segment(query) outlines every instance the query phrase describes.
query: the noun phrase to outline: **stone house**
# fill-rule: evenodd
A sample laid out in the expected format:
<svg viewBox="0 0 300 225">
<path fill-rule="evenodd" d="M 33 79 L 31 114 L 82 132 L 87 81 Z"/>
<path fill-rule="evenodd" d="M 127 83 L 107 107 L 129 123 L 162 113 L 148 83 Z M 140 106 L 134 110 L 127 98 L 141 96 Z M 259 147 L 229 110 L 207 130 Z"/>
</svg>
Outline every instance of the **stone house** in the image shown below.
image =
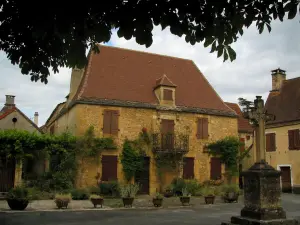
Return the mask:
<svg viewBox="0 0 300 225">
<path fill-rule="evenodd" d="M 41 131 L 38 125 L 38 112 L 35 112 L 34 117 L 34 122 L 30 119 L 16 106 L 15 101 L 15 96 L 11 95 L 6 95 L 6 101 L 3 107 L 0 112 L 0 130 L 15 129 L 21 130 L 25 130 L 30 132 L 34 132 L 41 133 Z M 20 183 L 22 178 L 22 168 L 25 169 L 30 170 L 34 169 L 41 172 L 44 169 L 40 167 L 44 164 L 37 163 L 30 168 L 27 166 L 20 163 L 16 163 L 11 160 L 7 160 L 6 157 L 0 156 L 0 193 L 6 192 L 12 187 Z"/>
<path fill-rule="evenodd" d="M 266 127 L 266 154 L 267 162 L 275 168 L 282 172 L 281 179 L 281 187 L 284 192 L 289 192 L 300 193 L 300 77 L 290 79 L 286 79 L 286 72 L 281 69 L 276 69 L 272 71 L 272 89 L 270 92 L 265 105 L 267 112 L 275 115 L 277 118 L 273 121 L 267 122 Z"/>
<path fill-rule="evenodd" d="M 146 128 L 153 136 L 153 148 L 148 151 L 145 157 L 145 172 L 135 180 L 143 185 L 142 194 L 154 193 L 157 189 L 162 189 L 171 182 L 174 177 L 193 178 L 201 181 L 220 178 L 224 169 L 218 158 L 210 157 L 203 149 L 206 143 L 231 135 L 238 136 L 238 122 L 236 113 L 225 104 L 197 67 L 191 60 L 107 46 L 100 46 L 100 54 L 89 53 L 87 66 L 83 70 L 73 69 L 71 75 L 70 90 L 65 102 L 59 104 L 52 113 L 46 124 L 47 132 L 57 134 L 67 130 L 75 135 L 83 135 L 87 128 L 93 124 L 96 134 L 100 137 L 112 136 L 119 146 L 117 150 L 104 151 L 102 155 L 102 162 L 100 166 L 92 165 L 86 170 L 86 175 L 83 182 L 84 186 L 95 185 L 95 174 L 99 173 L 102 181 L 114 180 L 123 181 L 123 173 L 119 155 L 122 150 L 122 145 L 125 139 L 133 140 L 137 138 L 142 129 Z M 164 171 L 159 179 L 154 156 L 169 151 L 175 151 L 184 154 L 184 164 L 180 172 L 173 170 Z"/>
</svg>

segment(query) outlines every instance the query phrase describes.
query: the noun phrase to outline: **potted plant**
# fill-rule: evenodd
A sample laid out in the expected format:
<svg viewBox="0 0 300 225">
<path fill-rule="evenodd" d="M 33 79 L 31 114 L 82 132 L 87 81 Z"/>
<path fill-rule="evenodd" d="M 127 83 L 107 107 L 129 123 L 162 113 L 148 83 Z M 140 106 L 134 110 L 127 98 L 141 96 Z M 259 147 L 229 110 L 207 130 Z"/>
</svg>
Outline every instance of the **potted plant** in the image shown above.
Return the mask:
<svg viewBox="0 0 300 225">
<path fill-rule="evenodd" d="M 228 184 L 230 185 L 225 185 L 222 189 L 222 197 L 225 203 L 239 202 L 238 201 L 238 200 L 240 192 L 238 185 L 234 184 Z"/>
<path fill-rule="evenodd" d="M 204 187 L 202 190 L 202 194 L 204 197 L 206 205 L 207 204 L 214 204 L 215 198 L 215 189 L 212 187 L 206 186 L 208 187 Z"/>
<path fill-rule="evenodd" d="M 165 188 L 164 197 L 168 198 L 173 196 L 174 195 L 173 192 L 173 185 L 168 185 L 166 189 Z"/>
<path fill-rule="evenodd" d="M 182 190 L 182 196 L 179 197 L 181 202 L 183 206 L 185 205 L 189 205 L 190 201 L 191 194 L 189 193 L 186 187 L 185 186 Z"/>
<path fill-rule="evenodd" d="M 55 196 L 55 200 L 54 200 L 58 209 L 65 208 L 67 208 L 69 203 L 70 202 L 72 198 L 71 194 L 56 194 Z"/>
<path fill-rule="evenodd" d="M 161 207 L 163 202 L 163 196 L 158 192 L 156 192 L 156 194 L 153 198 L 153 205 L 156 207 Z"/>
<path fill-rule="evenodd" d="M 132 207 L 133 202 L 136 195 L 139 190 L 139 185 L 137 184 L 129 184 L 125 185 L 120 185 L 120 193 L 123 203 L 124 207 L 128 206 Z"/>
<path fill-rule="evenodd" d="M 100 205 L 102 209 L 104 199 L 103 198 L 102 196 L 94 194 L 93 194 L 90 196 L 90 200 L 94 206 L 95 209 L 97 206 L 98 205 Z"/>
<path fill-rule="evenodd" d="M 22 186 L 16 186 L 9 191 L 6 197 L 6 200 L 11 210 L 24 210 L 28 206 L 29 202 L 31 199 L 30 193 L 29 193 L 28 189 Z"/>
</svg>

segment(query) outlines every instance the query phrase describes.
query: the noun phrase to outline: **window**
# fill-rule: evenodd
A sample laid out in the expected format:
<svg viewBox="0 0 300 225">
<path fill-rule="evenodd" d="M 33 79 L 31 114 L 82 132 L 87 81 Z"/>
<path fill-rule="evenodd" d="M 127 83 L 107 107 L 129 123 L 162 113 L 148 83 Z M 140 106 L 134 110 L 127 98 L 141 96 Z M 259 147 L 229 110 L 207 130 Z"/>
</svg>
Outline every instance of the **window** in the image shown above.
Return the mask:
<svg viewBox="0 0 300 225">
<path fill-rule="evenodd" d="M 220 158 L 214 157 L 211 158 L 211 162 L 210 179 L 213 180 L 217 180 L 222 178 L 221 172 L 222 174 L 221 164 L 222 166 Z"/>
<path fill-rule="evenodd" d="M 173 91 L 169 89 L 164 89 L 163 98 L 165 100 L 172 101 L 173 99 Z"/>
<path fill-rule="evenodd" d="M 186 157 L 184 158 L 183 173 L 183 179 L 194 179 L 194 158 L 192 157 Z"/>
<path fill-rule="evenodd" d="M 269 152 L 276 151 L 276 134 L 274 133 L 269 133 L 267 134 L 266 135 L 266 151 Z"/>
<path fill-rule="evenodd" d="M 103 133 L 106 134 L 110 134 L 114 135 L 118 134 L 119 129 L 118 126 L 118 122 L 119 112 L 115 110 L 104 110 L 103 119 Z"/>
<path fill-rule="evenodd" d="M 300 150 L 300 131 L 299 129 L 295 129 L 293 130 L 289 130 L 288 133 L 289 146 L 289 150 Z"/>
<path fill-rule="evenodd" d="M 117 156 L 102 155 L 102 175 L 101 180 L 104 181 L 116 181 L 117 179 L 117 168 L 118 160 Z"/>
<path fill-rule="evenodd" d="M 197 135 L 196 135 L 198 139 L 207 139 L 209 135 L 208 132 L 208 119 L 206 118 L 199 118 L 197 121 Z"/>
<path fill-rule="evenodd" d="M 246 138 L 246 140 L 250 140 L 250 135 L 247 135 Z"/>
</svg>

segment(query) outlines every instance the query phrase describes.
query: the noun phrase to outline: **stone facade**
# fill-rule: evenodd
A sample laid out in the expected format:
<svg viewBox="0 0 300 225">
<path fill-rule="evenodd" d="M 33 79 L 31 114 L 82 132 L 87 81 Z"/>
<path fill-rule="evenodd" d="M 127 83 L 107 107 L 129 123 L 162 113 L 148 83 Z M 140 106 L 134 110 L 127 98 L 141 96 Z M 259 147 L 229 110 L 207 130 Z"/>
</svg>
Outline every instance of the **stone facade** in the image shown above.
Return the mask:
<svg viewBox="0 0 300 225">
<path fill-rule="evenodd" d="M 202 181 L 206 180 L 210 178 L 210 158 L 207 153 L 203 153 L 203 148 L 206 143 L 220 139 L 231 135 L 238 136 L 237 123 L 237 118 L 233 117 L 218 116 L 179 112 L 137 108 L 123 107 L 116 107 L 95 105 L 83 104 L 76 104 L 73 108 L 54 122 L 54 129 L 56 134 L 67 130 L 76 135 L 83 135 L 87 128 L 93 125 L 95 129 L 95 133 L 100 137 L 104 136 L 102 131 L 103 123 L 103 111 L 106 109 L 119 111 L 119 130 L 118 135 L 114 137 L 118 146 L 118 150 L 105 150 L 102 155 L 120 155 L 123 142 L 126 138 L 132 140 L 137 138 L 143 127 L 147 128 L 148 132 L 160 132 L 160 123 L 162 119 L 167 119 L 174 120 L 175 124 L 175 133 L 180 134 L 189 134 L 189 151 L 185 156 L 195 158 L 194 165 L 194 171 L 195 179 Z M 158 179 L 153 153 L 150 149 L 147 154 L 150 158 L 150 193 L 154 193 L 156 189 L 169 184 L 174 177 L 178 176 L 176 171 L 163 172 L 163 181 Z M 80 186 L 86 186 L 95 185 L 96 181 L 95 177 L 97 173 L 101 173 L 101 164 L 89 163 L 85 170 L 85 174 L 80 182 Z M 197 118 L 208 117 L 208 130 L 209 136 L 208 140 L 197 139 L 196 135 L 197 127 Z M 118 180 L 123 181 L 122 165 L 118 159 Z M 49 124 L 48 129 L 53 125 Z"/>
</svg>

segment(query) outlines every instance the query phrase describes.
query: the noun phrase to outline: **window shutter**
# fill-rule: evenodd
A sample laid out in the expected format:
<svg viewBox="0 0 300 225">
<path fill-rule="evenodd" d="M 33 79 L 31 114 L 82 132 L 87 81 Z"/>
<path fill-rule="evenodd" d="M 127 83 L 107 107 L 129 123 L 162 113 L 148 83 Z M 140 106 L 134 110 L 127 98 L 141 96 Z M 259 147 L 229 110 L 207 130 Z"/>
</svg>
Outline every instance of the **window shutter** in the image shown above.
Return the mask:
<svg viewBox="0 0 300 225">
<path fill-rule="evenodd" d="M 194 179 L 194 158 L 192 157 L 185 157 L 184 159 L 183 174 L 183 178 L 186 179 Z"/>
<path fill-rule="evenodd" d="M 208 139 L 209 134 L 208 133 L 208 119 L 206 118 L 202 118 L 202 132 L 203 132 L 202 136 L 203 134 L 202 138 L 204 139 Z"/>
<path fill-rule="evenodd" d="M 116 135 L 118 134 L 119 128 L 118 124 L 119 116 L 119 112 L 117 111 L 112 111 L 111 118 L 111 134 Z"/>
<path fill-rule="evenodd" d="M 295 148 L 294 143 L 294 130 L 288 130 L 288 134 L 289 146 L 289 150 L 293 150 Z"/>
<path fill-rule="evenodd" d="M 275 133 L 271 133 L 270 136 L 270 140 L 271 146 L 270 144 L 271 147 L 270 151 L 276 151 L 276 134 Z"/>
<path fill-rule="evenodd" d="M 117 156 L 104 156 L 103 154 L 102 159 L 102 175 L 101 180 L 104 181 L 110 181 L 117 180 Z"/>
<path fill-rule="evenodd" d="M 172 97 L 173 91 L 168 89 L 164 89 L 164 94 L 163 92 L 164 96 L 164 100 L 172 101 L 173 99 L 173 95 Z"/>
<path fill-rule="evenodd" d="M 202 139 L 203 135 L 202 134 L 202 121 L 203 123 L 202 118 L 198 118 L 197 123 L 197 135 L 196 135 L 198 139 Z"/>
<path fill-rule="evenodd" d="M 221 160 L 218 158 L 214 157 L 212 158 L 211 159 L 211 164 L 210 179 L 213 180 L 217 180 L 222 178 L 221 172 L 222 173 L 221 167 L 222 163 L 221 165 Z"/>
<path fill-rule="evenodd" d="M 270 134 L 266 134 L 266 152 L 270 152 L 271 151 L 271 147 Z"/>
<path fill-rule="evenodd" d="M 104 110 L 103 117 L 103 133 L 106 134 L 110 134 L 111 132 L 111 115 L 112 115 L 111 111 L 107 110 Z"/>
<path fill-rule="evenodd" d="M 241 153 L 244 152 L 245 148 L 245 138 L 240 138 L 240 142 L 243 144 L 240 146 L 240 151 Z"/>
<path fill-rule="evenodd" d="M 294 132 L 294 136 L 295 148 L 298 150 L 300 150 L 300 130 L 298 129 L 297 128 Z"/>
</svg>

